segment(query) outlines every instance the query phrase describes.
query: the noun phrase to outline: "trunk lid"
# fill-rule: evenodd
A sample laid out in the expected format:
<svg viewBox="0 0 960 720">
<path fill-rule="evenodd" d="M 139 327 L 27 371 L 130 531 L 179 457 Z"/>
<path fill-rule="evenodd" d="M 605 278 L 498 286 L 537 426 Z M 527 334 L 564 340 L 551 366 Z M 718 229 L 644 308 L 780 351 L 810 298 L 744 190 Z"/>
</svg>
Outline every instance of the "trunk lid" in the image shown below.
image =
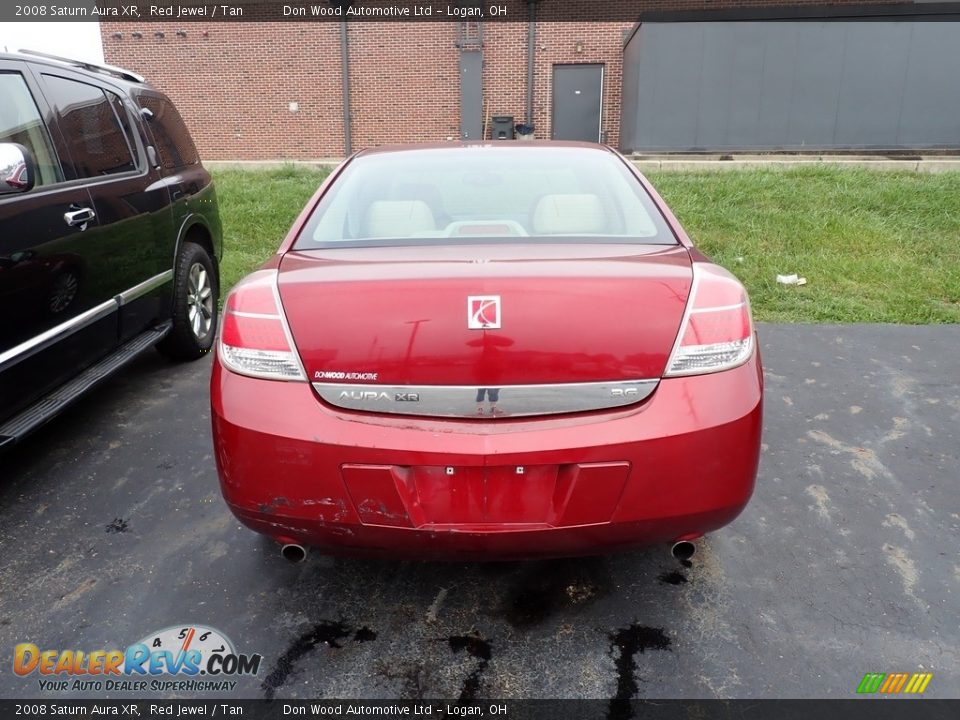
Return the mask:
<svg viewBox="0 0 960 720">
<path fill-rule="evenodd" d="M 660 379 L 678 333 L 693 278 L 688 252 L 680 246 L 546 245 L 403 247 L 292 251 L 280 263 L 279 292 L 292 335 L 311 382 L 403 386 L 441 386 L 498 387 L 516 385 L 591 383 Z"/>
</svg>

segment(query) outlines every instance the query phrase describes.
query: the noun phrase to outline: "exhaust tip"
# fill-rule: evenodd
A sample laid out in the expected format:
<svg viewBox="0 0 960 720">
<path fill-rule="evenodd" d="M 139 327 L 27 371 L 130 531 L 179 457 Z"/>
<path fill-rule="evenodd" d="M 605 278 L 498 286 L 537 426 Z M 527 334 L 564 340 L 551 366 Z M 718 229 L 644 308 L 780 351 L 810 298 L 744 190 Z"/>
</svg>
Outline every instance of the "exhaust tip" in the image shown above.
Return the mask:
<svg viewBox="0 0 960 720">
<path fill-rule="evenodd" d="M 306 551 L 304 547 L 298 544 L 294 544 L 284 544 L 281 549 L 281 556 L 289 562 L 294 564 L 302 562 L 306 559 Z"/>
<path fill-rule="evenodd" d="M 671 549 L 672 556 L 681 562 L 690 560 L 696 552 L 696 547 L 693 542 L 687 541 L 681 541 L 674 544 Z"/>
</svg>

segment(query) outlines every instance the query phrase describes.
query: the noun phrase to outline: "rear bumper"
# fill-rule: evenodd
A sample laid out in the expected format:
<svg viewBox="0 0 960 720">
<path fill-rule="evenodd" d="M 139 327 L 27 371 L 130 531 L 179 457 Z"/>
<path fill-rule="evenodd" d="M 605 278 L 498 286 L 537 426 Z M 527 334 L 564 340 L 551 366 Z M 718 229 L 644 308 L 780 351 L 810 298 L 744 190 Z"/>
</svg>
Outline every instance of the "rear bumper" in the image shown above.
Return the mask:
<svg viewBox="0 0 960 720">
<path fill-rule="evenodd" d="M 727 524 L 740 513 L 753 491 L 759 456 L 762 413 L 762 375 L 757 354 L 745 365 L 724 373 L 664 380 L 647 402 L 628 410 L 531 420 L 453 421 L 366 415 L 337 410 L 321 404 L 308 384 L 265 381 L 232 374 L 215 361 L 211 384 L 213 435 L 222 492 L 231 510 L 246 526 L 284 542 L 296 542 L 334 552 L 420 558 L 503 558 L 589 554 L 698 536 Z"/>
</svg>

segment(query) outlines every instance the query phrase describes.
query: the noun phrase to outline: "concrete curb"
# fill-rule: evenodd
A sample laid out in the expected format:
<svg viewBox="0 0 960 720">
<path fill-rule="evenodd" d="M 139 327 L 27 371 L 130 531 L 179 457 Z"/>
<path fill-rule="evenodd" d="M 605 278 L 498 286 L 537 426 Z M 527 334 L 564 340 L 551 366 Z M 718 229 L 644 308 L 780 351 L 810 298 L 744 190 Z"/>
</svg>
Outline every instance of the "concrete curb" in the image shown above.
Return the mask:
<svg viewBox="0 0 960 720">
<path fill-rule="evenodd" d="M 787 155 L 736 155 L 732 156 L 708 155 L 664 155 L 660 156 L 644 155 L 629 158 L 643 172 L 688 172 L 763 169 L 790 169 L 821 166 L 839 168 L 861 168 L 879 171 L 894 171 L 928 173 L 960 172 L 960 156 L 942 156 L 912 157 L 900 159 L 886 157 L 811 155 L 807 156 Z M 343 160 L 335 158 L 322 158 L 313 160 L 266 160 L 254 161 L 232 160 L 211 160 L 204 163 L 208 169 L 217 170 L 239 169 L 252 170 L 273 170 L 291 166 L 321 169 L 333 169 Z"/>
<path fill-rule="evenodd" d="M 880 171 L 922 172 L 931 173 L 960 171 L 960 157 L 948 156 L 909 157 L 901 159 L 886 157 L 862 156 L 800 155 L 747 155 L 719 156 L 668 155 L 664 156 L 634 156 L 629 159 L 642 171 L 713 171 L 759 169 L 791 169 L 808 167 L 859 168 Z"/>
<path fill-rule="evenodd" d="M 326 169 L 332 169 L 341 163 L 342 159 L 327 158 L 306 161 L 300 160 L 267 160 L 255 161 L 233 160 L 215 160 L 203 161 L 204 166 L 210 170 L 228 170 L 232 169 L 249 170 L 274 170 L 292 166 L 305 168 Z"/>
</svg>

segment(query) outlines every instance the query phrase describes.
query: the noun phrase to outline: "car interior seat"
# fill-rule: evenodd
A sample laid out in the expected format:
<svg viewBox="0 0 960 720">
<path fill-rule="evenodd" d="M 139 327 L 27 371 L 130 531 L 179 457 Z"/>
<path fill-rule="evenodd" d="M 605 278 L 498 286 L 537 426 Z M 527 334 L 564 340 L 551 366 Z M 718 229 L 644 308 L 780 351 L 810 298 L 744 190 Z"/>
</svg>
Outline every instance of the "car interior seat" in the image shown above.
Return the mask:
<svg viewBox="0 0 960 720">
<path fill-rule="evenodd" d="M 435 219 L 428 205 L 423 200 L 378 200 L 370 204 L 365 215 L 362 236 L 369 238 L 395 238 L 409 237 L 425 233 L 433 234 L 437 229 Z"/>
<path fill-rule="evenodd" d="M 585 193 L 581 194 L 551 194 L 542 196 L 537 202 L 532 217 L 532 232 L 537 235 L 580 235 L 605 232 L 607 227 L 607 219 L 600 199 L 596 194 Z"/>
<path fill-rule="evenodd" d="M 446 212 L 442 195 L 435 185 L 428 183 L 409 183 L 398 186 L 392 194 L 392 199 L 401 200 L 420 200 L 427 204 L 439 229 L 443 229 L 452 221 L 452 217 Z"/>
</svg>

